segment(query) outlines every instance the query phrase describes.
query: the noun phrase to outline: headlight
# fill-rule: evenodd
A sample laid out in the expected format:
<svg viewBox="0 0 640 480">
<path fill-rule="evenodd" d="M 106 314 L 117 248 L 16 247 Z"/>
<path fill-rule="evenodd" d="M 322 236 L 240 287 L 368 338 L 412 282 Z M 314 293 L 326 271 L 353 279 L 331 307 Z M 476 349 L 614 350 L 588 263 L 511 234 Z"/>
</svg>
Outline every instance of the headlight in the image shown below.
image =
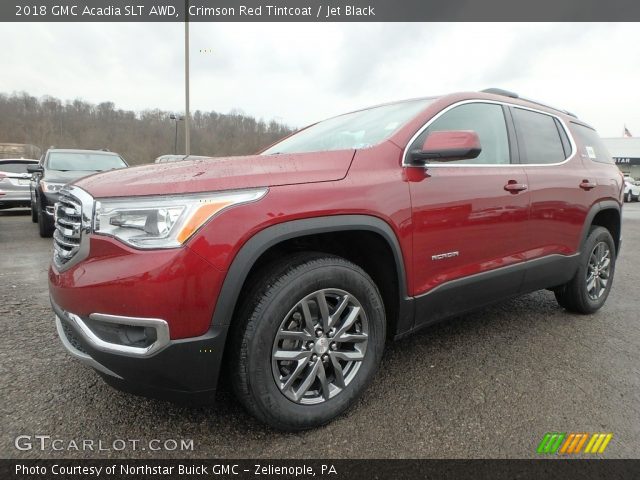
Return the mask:
<svg viewBox="0 0 640 480">
<path fill-rule="evenodd" d="M 267 188 L 258 189 L 177 196 L 160 196 L 119 199 L 106 199 L 96 201 L 93 223 L 93 229 L 96 234 L 112 236 L 136 248 L 171 248 L 178 247 L 188 240 L 192 235 L 212 217 L 224 209 L 231 206 L 258 200 L 266 194 Z"/>
<path fill-rule="evenodd" d="M 41 180 L 40 183 L 41 189 L 42 187 L 43 192 L 48 193 L 54 193 L 59 191 L 65 184 L 63 183 L 56 183 L 48 182 Z"/>
</svg>

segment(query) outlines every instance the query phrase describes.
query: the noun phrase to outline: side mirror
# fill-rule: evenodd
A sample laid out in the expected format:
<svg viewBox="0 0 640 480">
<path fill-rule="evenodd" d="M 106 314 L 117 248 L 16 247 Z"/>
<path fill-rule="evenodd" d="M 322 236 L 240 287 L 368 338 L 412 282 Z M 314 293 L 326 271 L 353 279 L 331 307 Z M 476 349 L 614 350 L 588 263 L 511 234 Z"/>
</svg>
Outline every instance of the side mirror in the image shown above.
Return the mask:
<svg viewBox="0 0 640 480">
<path fill-rule="evenodd" d="M 479 138 L 475 131 L 452 131 L 438 131 L 430 133 L 427 137 L 421 149 L 413 150 L 410 155 L 412 162 L 419 165 L 423 165 L 430 160 L 436 160 L 442 162 L 477 158 L 482 151 Z"/>
<path fill-rule="evenodd" d="M 44 171 L 42 166 L 40 165 L 28 165 L 27 168 L 27 172 L 30 173 L 41 173 Z"/>
</svg>

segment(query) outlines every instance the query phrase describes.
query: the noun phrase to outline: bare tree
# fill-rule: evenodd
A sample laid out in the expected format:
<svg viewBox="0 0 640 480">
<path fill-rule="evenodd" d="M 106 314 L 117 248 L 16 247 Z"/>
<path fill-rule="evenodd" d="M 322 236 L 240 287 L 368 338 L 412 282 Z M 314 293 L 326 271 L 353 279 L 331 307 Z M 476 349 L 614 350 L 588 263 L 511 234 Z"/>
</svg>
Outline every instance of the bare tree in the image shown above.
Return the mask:
<svg viewBox="0 0 640 480">
<path fill-rule="evenodd" d="M 44 150 L 52 146 L 63 148 L 105 148 L 120 153 L 132 165 L 152 162 L 158 156 L 173 152 L 175 125 L 169 117 L 171 113 L 157 109 L 135 112 L 116 108 L 114 102 L 103 102 L 97 105 L 91 104 L 78 99 L 65 102 L 52 97 L 37 98 L 24 93 L 0 94 L 0 142 L 35 144 Z M 218 156 L 252 154 L 292 132 L 288 126 L 272 121 L 267 122 L 251 117 L 238 110 L 225 114 L 197 110 L 192 114 L 191 135 L 191 153 L 195 155 Z M 182 140 L 183 131 L 179 130 L 178 146 Z"/>
</svg>

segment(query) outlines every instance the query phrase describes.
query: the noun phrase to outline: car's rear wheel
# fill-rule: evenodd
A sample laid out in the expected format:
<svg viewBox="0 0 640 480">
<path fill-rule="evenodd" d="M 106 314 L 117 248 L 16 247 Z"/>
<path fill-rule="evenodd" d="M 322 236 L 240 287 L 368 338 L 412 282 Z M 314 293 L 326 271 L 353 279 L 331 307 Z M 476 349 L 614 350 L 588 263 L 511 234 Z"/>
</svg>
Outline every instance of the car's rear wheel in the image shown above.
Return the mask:
<svg viewBox="0 0 640 480">
<path fill-rule="evenodd" d="M 631 192 L 629 190 L 624 196 L 624 201 L 627 202 L 631 202 L 632 198 Z"/>
<path fill-rule="evenodd" d="M 609 294 L 614 277 L 616 253 L 614 241 L 609 231 L 603 227 L 593 226 L 590 231 L 581 253 L 579 267 L 573 279 L 566 284 L 553 290 L 557 300 L 560 305 L 568 310 L 579 313 L 588 314 L 593 313 L 603 306 Z"/>
<path fill-rule="evenodd" d="M 362 394 L 374 375 L 381 359 L 385 340 L 385 313 L 380 293 L 371 278 L 358 266 L 342 258 L 320 254 L 304 253 L 272 265 L 258 279 L 244 301 L 245 305 L 238 317 L 233 339 L 232 362 L 232 383 L 237 396 L 250 413 L 265 423 L 282 430 L 301 430 L 325 424 L 346 410 Z"/>
</svg>

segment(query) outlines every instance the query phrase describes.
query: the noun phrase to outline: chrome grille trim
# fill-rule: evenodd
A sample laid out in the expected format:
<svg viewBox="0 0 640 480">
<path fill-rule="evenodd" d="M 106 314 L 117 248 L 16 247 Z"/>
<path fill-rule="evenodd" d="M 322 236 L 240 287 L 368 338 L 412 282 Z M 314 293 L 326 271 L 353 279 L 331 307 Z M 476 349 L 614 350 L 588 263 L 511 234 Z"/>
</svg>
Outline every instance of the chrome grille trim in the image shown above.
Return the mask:
<svg viewBox="0 0 640 480">
<path fill-rule="evenodd" d="M 59 193 L 59 198 L 54 208 L 55 226 L 53 237 L 54 247 L 53 262 L 59 271 L 67 270 L 87 256 L 89 249 L 89 239 L 87 235 L 90 233 L 94 202 L 92 197 L 82 189 L 72 186 L 64 186 Z"/>
</svg>

